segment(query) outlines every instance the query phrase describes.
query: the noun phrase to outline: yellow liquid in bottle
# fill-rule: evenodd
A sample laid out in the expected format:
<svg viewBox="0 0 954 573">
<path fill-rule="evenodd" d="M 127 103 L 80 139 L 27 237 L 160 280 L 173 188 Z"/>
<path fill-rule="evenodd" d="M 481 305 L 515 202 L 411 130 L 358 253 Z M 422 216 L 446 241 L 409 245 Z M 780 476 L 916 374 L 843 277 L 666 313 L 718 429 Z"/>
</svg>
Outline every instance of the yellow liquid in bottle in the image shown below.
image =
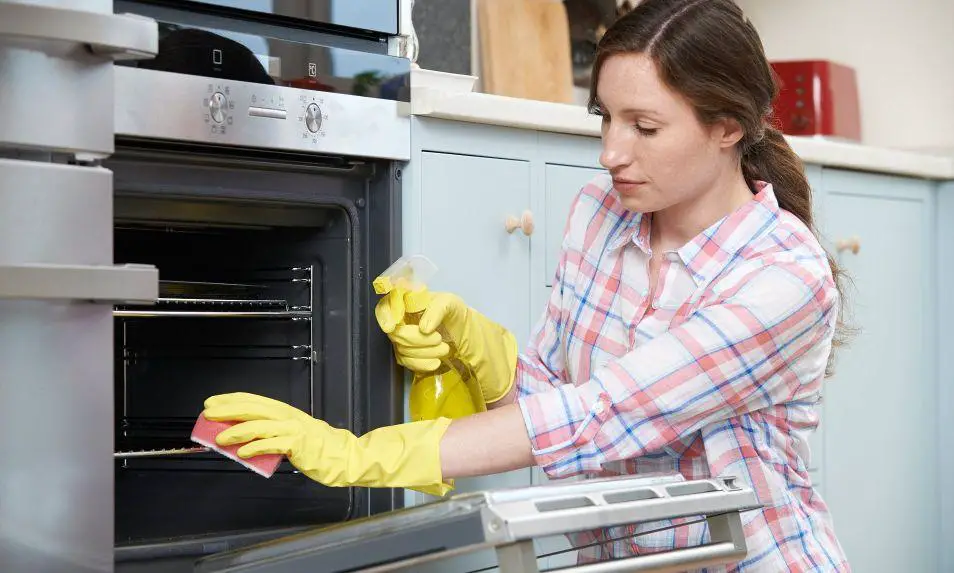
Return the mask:
<svg viewBox="0 0 954 573">
<path fill-rule="evenodd" d="M 445 366 L 433 373 L 415 375 L 413 380 L 409 398 L 409 408 L 412 421 L 431 420 L 442 417 L 454 419 L 472 415 L 477 413 L 470 391 L 456 370 Z"/>
<path fill-rule="evenodd" d="M 456 349 L 451 346 L 451 356 L 444 359 L 436 371 L 429 373 L 415 373 L 409 397 L 409 411 L 412 421 L 431 420 L 443 417 L 454 419 L 471 415 L 486 409 L 480 390 L 469 369 L 454 356 Z M 408 312 L 406 316 L 406 324 L 418 324 L 422 312 Z"/>
</svg>

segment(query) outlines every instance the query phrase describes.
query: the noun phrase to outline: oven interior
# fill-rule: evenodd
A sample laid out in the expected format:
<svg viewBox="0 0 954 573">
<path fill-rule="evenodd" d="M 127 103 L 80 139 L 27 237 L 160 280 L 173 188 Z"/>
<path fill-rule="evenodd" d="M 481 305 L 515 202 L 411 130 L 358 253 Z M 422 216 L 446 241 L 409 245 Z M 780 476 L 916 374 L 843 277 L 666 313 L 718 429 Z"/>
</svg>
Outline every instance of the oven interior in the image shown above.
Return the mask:
<svg viewBox="0 0 954 573">
<path fill-rule="evenodd" d="M 121 149 L 108 166 L 114 171 L 114 262 L 152 264 L 160 270 L 160 299 L 153 305 L 120 305 L 115 307 L 115 533 L 117 548 L 190 545 L 193 556 L 211 551 L 210 539 L 338 522 L 372 512 L 366 496 L 348 488 L 327 488 L 301 475 L 285 460 L 273 477 L 265 478 L 224 457 L 190 442 L 189 436 L 206 397 L 226 392 L 252 392 L 284 401 L 334 425 L 362 433 L 371 425 L 390 423 L 395 404 L 370 405 L 364 391 L 373 372 L 368 363 L 386 364 L 391 356 L 368 345 L 367 272 L 387 261 L 368 264 L 372 209 L 356 209 L 375 193 L 375 171 L 330 171 L 287 164 L 281 171 L 254 161 L 215 160 L 191 161 L 177 153 L 123 153 Z M 381 396 L 397 396 L 382 386 Z M 383 238 L 388 229 L 376 228 Z"/>
</svg>

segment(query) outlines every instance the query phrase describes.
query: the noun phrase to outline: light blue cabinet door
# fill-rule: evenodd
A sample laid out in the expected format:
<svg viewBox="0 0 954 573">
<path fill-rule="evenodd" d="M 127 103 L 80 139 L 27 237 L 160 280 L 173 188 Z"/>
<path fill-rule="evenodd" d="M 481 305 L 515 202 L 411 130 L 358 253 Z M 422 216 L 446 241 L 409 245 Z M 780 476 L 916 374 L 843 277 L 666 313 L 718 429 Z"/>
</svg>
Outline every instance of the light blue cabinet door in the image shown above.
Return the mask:
<svg viewBox="0 0 954 573">
<path fill-rule="evenodd" d="M 518 340 L 527 340 L 530 329 L 528 309 L 530 304 L 530 239 L 519 230 L 508 234 L 505 224 L 508 216 L 518 216 L 529 207 L 531 188 L 530 163 L 526 161 L 424 151 L 417 169 L 420 186 L 420 250 L 434 261 L 440 270 L 429 286 L 436 291 L 449 291 L 459 295 L 472 307 L 514 332 Z M 525 487 L 531 484 L 531 472 L 527 469 L 486 477 L 457 479 L 455 493 L 510 487 Z M 419 571 L 470 571 L 493 565 L 497 562 L 492 552 L 484 551 L 441 562 L 432 568 L 421 567 Z"/>
<path fill-rule="evenodd" d="M 941 521 L 938 537 L 942 540 L 939 571 L 954 571 L 954 514 L 954 331 L 949 327 L 954 318 L 954 299 L 948 293 L 954 283 L 954 182 L 946 182 L 939 187 L 936 198 L 937 228 L 936 287 L 935 298 L 937 302 L 938 332 L 937 348 L 938 411 L 939 505 Z"/>
<path fill-rule="evenodd" d="M 824 492 L 832 513 L 835 529 L 854 570 L 872 573 L 903 571 L 937 571 L 939 530 L 937 479 L 936 402 L 932 347 L 934 338 L 931 306 L 933 204 L 930 184 L 913 180 L 832 170 L 823 175 L 825 194 L 822 210 L 822 229 L 838 253 L 837 260 L 850 275 L 855 287 L 847 289 L 848 319 L 861 331 L 837 354 L 836 375 L 826 382 L 824 416 Z M 836 249 L 840 241 L 857 239 L 860 248 L 856 254 L 850 248 Z"/>
<path fill-rule="evenodd" d="M 595 177 L 606 171 L 587 167 L 547 164 L 545 168 L 545 237 L 546 263 L 545 272 L 546 286 L 552 286 L 559 259 L 564 229 L 573 202 L 580 190 Z"/>
<path fill-rule="evenodd" d="M 431 285 L 433 290 L 448 290 L 460 295 L 468 304 L 514 332 L 519 341 L 529 337 L 529 320 L 527 316 L 530 292 L 530 255 L 529 238 L 519 229 L 510 234 L 505 229 L 508 216 L 520 216 L 530 205 L 530 164 L 523 161 L 442 153 L 424 152 L 421 159 L 421 251 L 435 262 L 439 270 Z"/>
</svg>

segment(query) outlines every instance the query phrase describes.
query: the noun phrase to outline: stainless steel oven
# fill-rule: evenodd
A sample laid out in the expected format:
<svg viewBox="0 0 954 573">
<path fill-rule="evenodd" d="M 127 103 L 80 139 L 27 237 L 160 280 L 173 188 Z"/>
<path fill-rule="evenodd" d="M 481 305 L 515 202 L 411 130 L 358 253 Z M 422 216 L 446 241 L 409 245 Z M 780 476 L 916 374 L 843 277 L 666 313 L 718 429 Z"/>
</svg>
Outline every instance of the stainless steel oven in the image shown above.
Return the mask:
<svg viewBox="0 0 954 573">
<path fill-rule="evenodd" d="M 116 151 L 103 165 L 114 173 L 114 258 L 117 263 L 152 264 L 159 269 L 159 297 L 155 305 L 118 305 L 115 311 L 115 465 L 117 569 L 191 563 L 202 555 L 289 532 L 292 528 L 343 521 L 394 508 L 398 499 L 389 491 L 326 488 L 299 475 L 287 462 L 267 481 L 222 456 L 189 446 L 188 435 L 204 396 L 243 389 L 286 401 L 333 424 L 359 433 L 398 420 L 401 392 L 387 342 L 373 329 L 370 278 L 395 258 L 400 228 L 397 219 L 400 162 L 409 155 L 408 61 L 383 54 L 309 42 L 298 29 L 291 37 L 280 28 L 237 20 L 160 6 L 117 2 L 117 9 L 155 17 L 159 26 L 159 51 L 156 58 L 122 64 L 116 72 Z"/>
<path fill-rule="evenodd" d="M 371 278 L 400 254 L 400 171 L 410 152 L 409 60 L 387 55 L 387 37 L 396 31 L 397 2 L 115 2 L 111 12 L 136 24 L 156 22 L 155 56 L 118 60 L 111 70 L 112 140 L 89 153 L 61 147 L 43 151 L 32 141 L 3 145 L 11 120 L 0 115 L 0 159 L 19 169 L 68 170 L 77 179 L 63 179 L 80 191 L 84 174 L 109 175 L 109 194 L 61 201 L 50 188 L 27 194 L 30 178 L 0 173 L 0 222 L 37 246 L 19 250 L 0 246 L 0 355 L 12 361 L 12 376 L 0 375 L 0 422 L 5 433 L 56 417 L 35 432 L 36 454 L 18 440 L 0 437 L 0 454 L 21 457 L 21 468 L 0 470 L 0 550 L 13 557 L 13 571 L 189 571 L 201 557 L 319 525 L 337 523 L 396 508 L 404 497 L 390 490 L 326 488 L 298 474 L 287 461 L 268 480 L 188 440 L 206 395 L 244 390 L 272 396 L 357 433 L 400 420 L 402 389 L 387 340 L 374 326 Z M 25 271 L 41 270 L 63 279 L 67 270 L 47 260 L 21 265 L 16 253 L 35 255 L 54 242 L 62 252 L 70 240 L 109 249 L 96 268 L 83 266 L 89 289 L 109 283 L 106 271 L 134 273 L 140 287 L 99 294 L 43 292 Z M 53 371 L 38 363 L 43 348 L 15 351 L 10 341 L 33 333 L 32 343 L 48 343 L 49 359 L 67 363 Z M 46 212 L 30 206 L 50 193 Z M 37 381 L 56 372 L 65 383 Z M 36 485 L 23 481 L 28 472 L 36 473 Z M 103 561 L 107 535 L 111 560 Z M 1 104 L 10 91 L 0 87 Z"/>
</svg>

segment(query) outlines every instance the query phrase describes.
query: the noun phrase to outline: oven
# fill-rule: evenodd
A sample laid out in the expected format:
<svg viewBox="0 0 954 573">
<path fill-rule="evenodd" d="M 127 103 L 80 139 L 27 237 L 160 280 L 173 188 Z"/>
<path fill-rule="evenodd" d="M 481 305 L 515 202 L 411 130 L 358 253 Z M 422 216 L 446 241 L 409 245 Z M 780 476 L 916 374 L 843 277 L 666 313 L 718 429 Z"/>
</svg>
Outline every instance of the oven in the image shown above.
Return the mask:
<svg viewBox="0 0 954 573">
<path fill-rule="evenodd" d="M 371 279 L 398 255 L 400 162 L 408 157 L 410 131 L 407 110 L 409 61 L 377 53 L 306 42 L 299 29 L 291 36 L 275 25 L 256 33 L 248 21 L 160 6 L 117 2 L 116 9 L 154 17 L 159 24 L 159 53 L 154 59 L 121 64 L 116 71 L 116 151 L 103 165 L 114 173 L 114 262 L 148 264 L 159 268 L 159 297 L 155 304 L 115 307 L 115 527 L 117 570 L 195 562 L 198 557 L 308 526 L 334 523 L 393 509 L 399 500 L 393 491 L 325 487 L 299 475 L 287 461 L 267 480 L 222 456 L 190 445 L 188 436 L 206 395 L 245 390 L 285 401 L 333 425 L 359 433 L 400 420 L 401 387 L 386 338 L 374 327 Z"/>
<path fill-rule="evenodd" d="M 396 32 L 397 0 L 329 1 L 314 2 L 113 2 L 113 14 L 153 19 L 159 29 L 156 57 L 118 61 L 112 69 L 113 148 L 105 159 L 69 157 L 64 163 L 111 173 L 111 232 L 99 242 L 109 246 L 117 269 L 157 271 L 156 297 L 111 302 L 112 365 L 109 369 L 96 362 L 97 380 L 109 371 L 108 385 L 97 385 L 96 432 L 77 433 L 78 448 L 94 439 L 75 480 L 59 478 L 71 514 L 97 517 L 94 527 L 72 523 L 46 524 L 61 512 L 34 520 L 54 535 L 77 543 L 58 552 L 62 558 L 101 541 L 103 528 L 112 537 L 113 571 L 186 572 L 200 557 L 309 529 L 399 508 L 404 495 L 388 489 L 329 488 L 305 478 L 286 461 L 267 479 L 190 441 L 190 433 L 207 395 L 245 390 L 284 401 L 357 435 L 402 420 L 402 383 L 387 338 L 375 327 L 371 279 L 400 255 L 400 177 L 410 149 L 409 60 L 388 54 L 387 37 Z M 21 476 L 0 471 L 0 497 Z M 75 221 L 72 228 L 86 235 L 109 232 Z M 39 403 L 25 392 L 5 395 L 17 404 Z M 24 570 L 57 571 L 24 558 Z M 0 319 L 12 316 L 3 302 L 5 285 L 0 284 Z M 112 452 L 111 464 L 98 456 L 107 441 Z M 0 549 L 8 535 L 0 509 Z M 90 494 L 103 490 L 111 485 L 110 500 Z M 13 453 L 12 443 L 0 442 L 0 452 Z M 0 222 L 5 203 L 0 179 Z M 98 323 L 91 339 L 108 328 Z M 86 463 L 91 454 L 103 464 Z M 67 403 L 51 410 L 67 412 Z"/>
<path fill-rule="evenodd" d="M 395 257 L 396 232 L 392 191 L 399 171 L 384 162 L 323 164 L 313 157 L 261 156 L 187 146 L 179 150 L 124 141 L 107 165 L 114 173 L 114 256 L 117 263 L 153 264 L 159 271 L 159 297 L 154 305 L 117 305 L 114 310 L 114 428 L 115 540 L 118 571 L 175 564 L 188 571 L 196 557 L 290 532 L 293 528 L 339 522 L 395 508 L 400 500 L 391 491 L 326 488 L 298 474 L 287 461 L 267 480 L 226 458 L 189 443 L 189 434 L 206 395 L 244 390 L 283 400 L 332 424 L 359 433 L 399 421 L 400 389 L 387 342 L 374 328 L 369 277 Z"/>
</svg>

